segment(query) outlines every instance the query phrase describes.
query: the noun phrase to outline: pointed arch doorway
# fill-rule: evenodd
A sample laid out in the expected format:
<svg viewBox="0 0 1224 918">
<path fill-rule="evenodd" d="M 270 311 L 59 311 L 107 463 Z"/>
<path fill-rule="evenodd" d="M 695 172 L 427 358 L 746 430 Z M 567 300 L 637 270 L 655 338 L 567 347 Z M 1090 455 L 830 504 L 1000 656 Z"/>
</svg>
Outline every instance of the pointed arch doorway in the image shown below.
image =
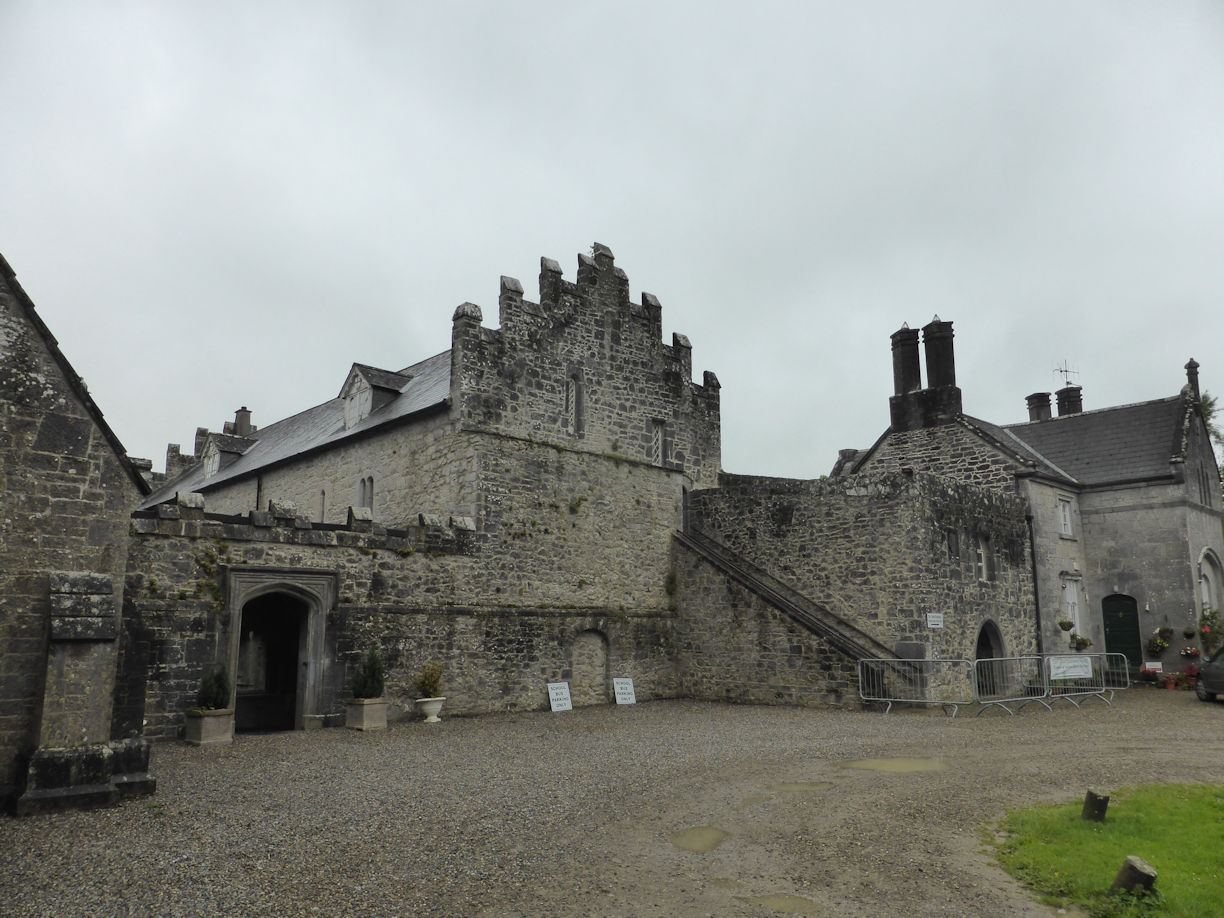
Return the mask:
<svg viewBox="0 0 1224 918">
<path fill-rule="evenodd" d="M 240 732 L 294 730 L 298 719 L 298 701 L 305 687 L 301 685 L 302 661 L 306 653 L 306 627 L 309 609 L 305 601 L 288 593 L 273 592 L 263 594 L 247 602 L 242 610 L 237 667 L 235 671 L 235 727 Z"/>
<path fill-rule="evenodd" d="M 326 618 L 336 602 L 336 573 L 306 569 L 235 567 L 227 569 L 227 609 L 229 620 L 222 639 L 228 643 L 229 668 L 235 683 L 236 729 L 249 731 L 304 729 L 308 724 L 321 725 L 324 683 L 329 665 L 325 647 Z"/>
</svg>

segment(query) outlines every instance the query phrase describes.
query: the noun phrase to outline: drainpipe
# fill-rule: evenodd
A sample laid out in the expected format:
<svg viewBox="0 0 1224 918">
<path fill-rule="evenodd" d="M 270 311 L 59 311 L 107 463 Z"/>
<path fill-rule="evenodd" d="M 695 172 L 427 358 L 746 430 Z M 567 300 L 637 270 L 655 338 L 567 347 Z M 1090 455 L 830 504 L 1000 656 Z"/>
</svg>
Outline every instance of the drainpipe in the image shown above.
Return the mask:
<svg viewBox="0 0 1224 918">
<path fill-rule="evenodd" d="M 1038 580 L 1038 575 L 1035 546 L 1035 537 L 1033 525 L 1033 518 L 1032 514 L 1026 514 L 1026 524 L 1028 532 L 1030 551 L 1030 562 L 1034 591 L 1034 607 L 1036 618 L 1036 642 L 1038 655 L 1044 654 Z"/>
</svg>

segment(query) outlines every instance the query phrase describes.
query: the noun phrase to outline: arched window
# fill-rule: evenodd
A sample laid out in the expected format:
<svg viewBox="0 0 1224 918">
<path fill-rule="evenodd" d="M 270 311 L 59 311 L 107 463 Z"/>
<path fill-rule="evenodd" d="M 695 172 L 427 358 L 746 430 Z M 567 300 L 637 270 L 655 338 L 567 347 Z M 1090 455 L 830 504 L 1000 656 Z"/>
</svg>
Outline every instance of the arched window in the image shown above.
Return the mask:
<svg viewBox="0 0 1224 918">
<path fill-rule="evenodd" d="M 582 436 L 584 428 L 584 394 L 582 382 L 579 374 L 574 373 L 567 379 L 565 394 L 565 414 L 567 430 L 571 435 Z"/>
</svg>

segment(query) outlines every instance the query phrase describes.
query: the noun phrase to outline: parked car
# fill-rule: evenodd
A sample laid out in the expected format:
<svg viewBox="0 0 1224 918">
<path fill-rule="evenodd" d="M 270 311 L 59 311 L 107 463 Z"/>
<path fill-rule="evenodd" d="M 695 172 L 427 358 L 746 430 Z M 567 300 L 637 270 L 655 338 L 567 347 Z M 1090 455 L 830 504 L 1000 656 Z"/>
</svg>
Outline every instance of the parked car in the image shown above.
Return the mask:
<svg viewBox="0 0 1224 918">
<path fill-rule="evenodd" d="M 1212 657 L 1203 657 L 1200 662 L 1195 688 L 1196 695 L 1201 701 L 1213 701 L 1217 695 L 1224 695 L 1224 651 Z"/>
</svg>

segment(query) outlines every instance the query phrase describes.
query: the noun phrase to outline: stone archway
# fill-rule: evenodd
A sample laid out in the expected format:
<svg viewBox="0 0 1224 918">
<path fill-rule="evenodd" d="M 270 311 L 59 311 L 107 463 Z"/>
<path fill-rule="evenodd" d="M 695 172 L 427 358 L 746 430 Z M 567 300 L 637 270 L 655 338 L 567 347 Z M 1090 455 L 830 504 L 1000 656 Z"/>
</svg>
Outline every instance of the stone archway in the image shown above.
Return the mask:
<svg viewBox="0 0 1224 918">
<path fill-rule="evenodd" d="M 571 680 L 571 697 L 574 707 L 609 703 L 608 640 L 601 631 L 591 629 L 580 632 L 575 638 L 572 651 Z"/>
<path fill-rule="evenodd" d="M 976 642 L 974 655 L 975 659 L 974 668 L 979 697 L 987 697 L 998 694 L 1006 684 L 1005 664 L 984 664 L 979 661 L 997 659 L 1005 656 L 1005 646 L 1000 630 L 995 622 L 988 620 L 980 627 Z"/>
<path fill-rule="evenodd" d="M 298 721 L 298 702 L 305 689 L 302 678 L 309 608 L 306 601 L 287 593 L 271 592 L 262 594 L 247 602 L 241 610 L 238 663 L 234 673 L 235 689 L 235 726 L 238 731 L 264 731 L 293 730 Z"/>
<path fill-rule="evenodd" d="M 246 708 L 244 729 L 304 729 L 309 722 L 318 723 L 324 712 L 322 708 L 323 686 L 329 661 L 325 657 L 326 614 L 336 607 L 336 573 L 307 569 L 234 567 L 227 570 L 227 608 L 230 617 L 222 637 L 228 647 L 229 671 L 235 675 L 234 697 L 237 708 Z M 244 707 L 242 695 L 252 695 Z M 248 681 L 240 693 L 241 680 Z"/>
<path fill-rule="evenodd" d="M 980 628 L 975 647 L 975 659 L 993 659 L 1005 656 L 1005 645 L 999 628 L 993 621 L 987 620 Z"/>
</svg>

